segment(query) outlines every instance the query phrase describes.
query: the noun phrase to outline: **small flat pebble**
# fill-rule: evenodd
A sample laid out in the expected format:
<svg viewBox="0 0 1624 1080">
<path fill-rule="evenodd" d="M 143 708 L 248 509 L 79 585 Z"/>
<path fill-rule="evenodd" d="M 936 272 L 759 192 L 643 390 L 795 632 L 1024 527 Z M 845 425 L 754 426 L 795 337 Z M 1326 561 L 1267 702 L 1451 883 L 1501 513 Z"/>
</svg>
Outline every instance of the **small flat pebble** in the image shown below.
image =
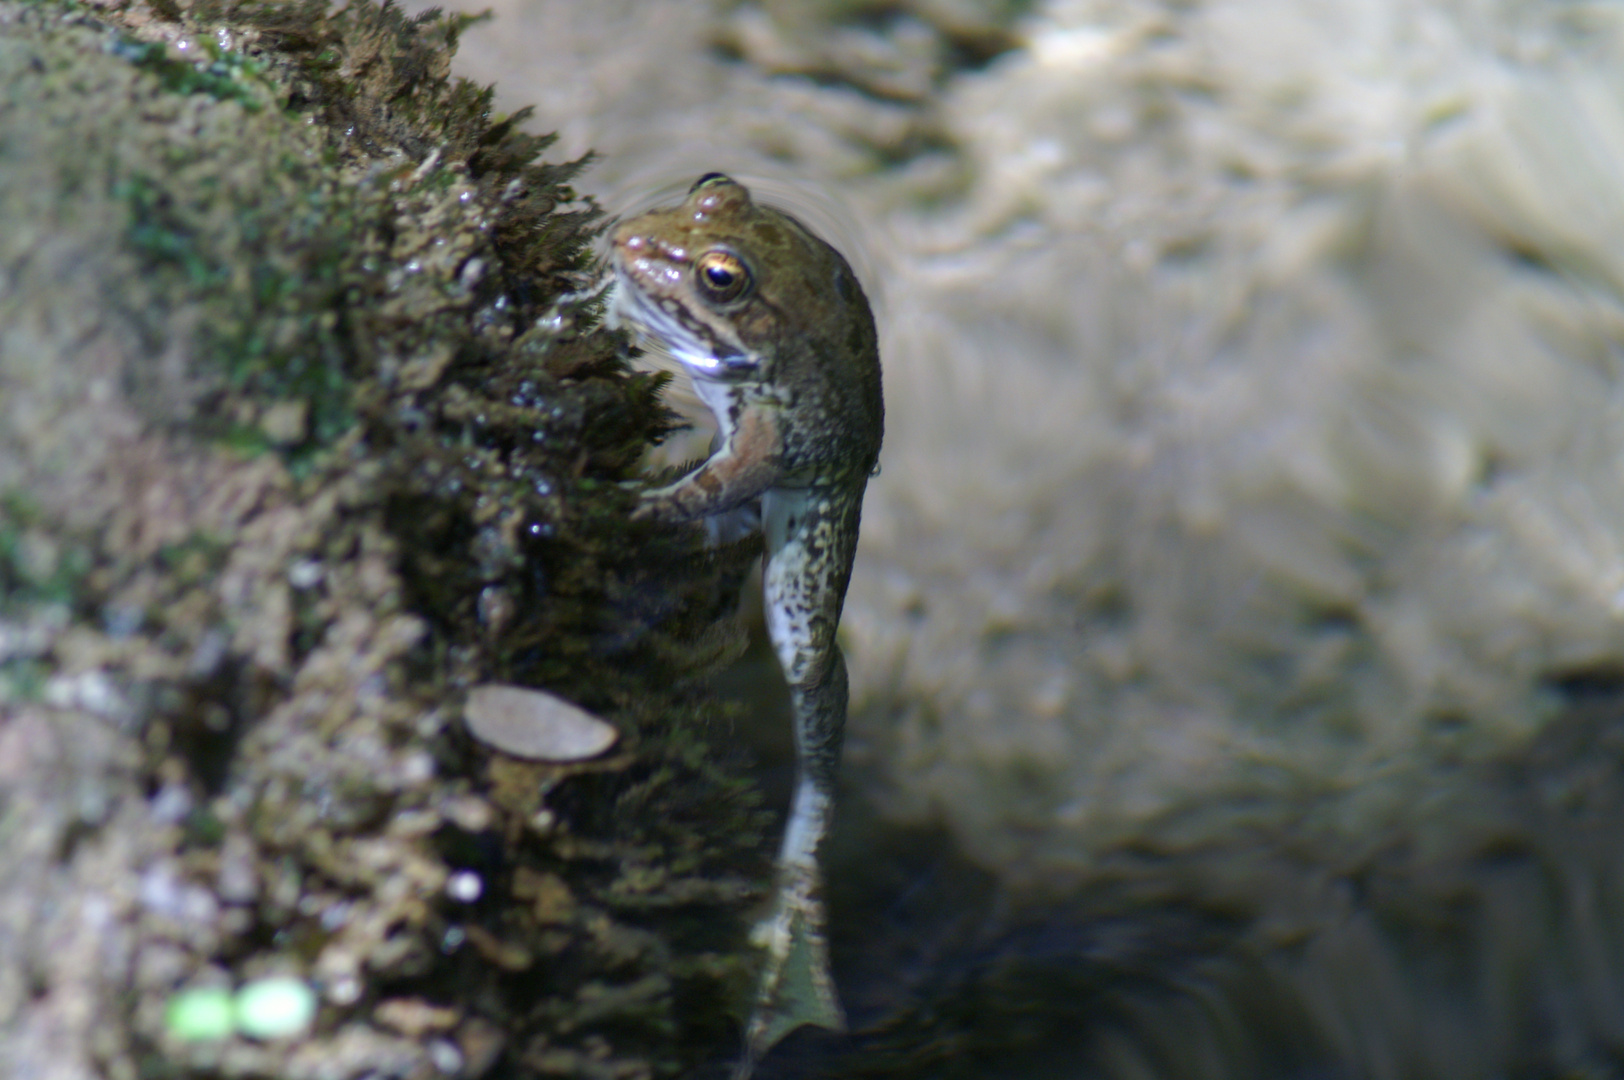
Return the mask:
<svg viewBox="0 0 1624 1080">
<path fill-rule="evenodd" d="M 221 988 L 196 988 L 179 992 L 168 1001 L 165 1011 L 165 1024 L 171 1034 L 182 1041 L 206 1041 L 224 1039 L 232 1034 L 235 1024 L 231 991 Z"/>
<path fill-rule="evenodd" d="M 603 753 L 619 738 L 616 728 L 577 706 L 548 692 L 501 684 L 484 684 L 471 690 L 463 713 L 471 733 L 484 744 L 516 757 L 557 762 L 583 761 Z"/>
<path fill-rule="evenodd" d="M 309 1028 L 315 1016 L 317 1001 L 315 992 L 301 980 L 289 977 L 272 977 L 249 982 L 238 991 L 235 1002 L 236 1027 L 239 1032 L 252 1038 L 269 1040 L 299 1035 Z"/>
</svg>

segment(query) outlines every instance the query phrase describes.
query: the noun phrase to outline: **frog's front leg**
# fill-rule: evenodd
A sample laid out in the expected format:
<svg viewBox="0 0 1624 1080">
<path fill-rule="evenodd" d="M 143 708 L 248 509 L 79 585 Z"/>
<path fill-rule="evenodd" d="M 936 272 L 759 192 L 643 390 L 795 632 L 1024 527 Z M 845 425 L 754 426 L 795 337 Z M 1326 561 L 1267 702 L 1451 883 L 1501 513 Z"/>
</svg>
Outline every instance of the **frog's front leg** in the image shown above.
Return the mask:
<svg viewBox="0 0 1624 1080">
<path fill-rule="evenodd" d="M 798 756 L 798 773 L 793 803 L 778 862 L 778 888 L 773 912 L 758 930 L 767 954 L 756 1005 L 746 1031 L 746 1056 L 739 1073 L 746 1075 L 753 1062 L 791 1029 L 806 1023 L 843 1031 L 844 1018 L 829 970 L 818 851 L 829 830 L 848 696 L 846 668 L 835 637 L 855 551 L 862 491 L 839 485 L 816 485 L 804 488 L 773 488 L 762 501 L 767 550 L 764 578 L 766 616 L 769 632 L 791 691 Z"/>
<path fill-rule="evenodd" d="M 645 493 L 633 517 L 685 521 L 725 513 L 759 496 L 780 477 L 783 444 L 777 410 L 763 403 L 741 409 L 724 424 L 722 443 L 702 465 L 674 483 Z"/>
</svg>

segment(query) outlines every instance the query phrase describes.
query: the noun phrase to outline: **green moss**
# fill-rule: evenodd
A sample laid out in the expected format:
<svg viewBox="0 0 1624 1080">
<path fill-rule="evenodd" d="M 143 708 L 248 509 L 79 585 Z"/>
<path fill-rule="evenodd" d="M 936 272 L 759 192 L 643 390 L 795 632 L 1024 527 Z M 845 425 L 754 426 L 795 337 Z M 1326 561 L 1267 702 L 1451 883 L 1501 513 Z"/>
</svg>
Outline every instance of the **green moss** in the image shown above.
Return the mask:
<svg viewBox="0 0 1624 1080">
<path fill-rule="evenodd" d="M 202 360 L 193 373 L 206 379 L 213 371 L 224 377 L 213 384 L 213 407 L 198 411 L 197 422 L 203 433 L 251 447 L 250 425 L 232 421 L 234 411 L 222 408 L 228 396 L 303 401 L 309 409 L 308 434 L 289 448 L 290 453 L 326 445 L 354 425 L 352 398 L 358 352 L 346 305 L 362 299 L 371 276 L 361 261 L 381 245 L 377 234 L 387 223 L 379 214 L 380 192 L 346 189 L 337 178 L 291 153 L 276 155 L 250 184 L 242 182 L 236 157 L 224 146 L 189 146 L 166 155 L 170 168 L 186 173 L 189 183 L 178 187 L 173 177 L 136 172 L 114 183 L 113 194 L 129 208 L 128 244 L 141 258 L 171 305 L 198 304 L 203 322 L 198 339 Z"/>
<path fill-rule="evenodd" d="M 71 609 L 78 603 L 85 579 L 92 568 L 93 558 L 89 548 L 81 543 L 61 542 L 44 527 L 43 515 L 33 500 L 24 493 L 15 492 L 0 499 L 0 616 L 22 616 L 30 610 L 45 605 L 57 605 Z M 19 674 L 12 685 L 32 685 Z"/>
<path fill-rule="evenodd" d="M 156 554 L 157 563 L 166 571 L 175 585 L 185 588 L 205 582 L 218 574 L 230 552 L 229 542 L 217 537 L 195 534 L 184 541 L 163 545 Z"/>
<path fill-rule="evenodd" d="M 38 660 L 29 658 L 11 658 L 0 663 L 0 699 L 34 702 L 42 699 L 45 684 L 50 672 L 49 666 Z"/>
<path fill-rule="evenodd" d="M 109 45 L 108 51 L 155 75 L 167 91 L 182 94 L 205 93 L 215 99 L 237 101 L 247 111 L 256 112 L 263 107 L 266 91 L 262 78 L 264 71 L 263 65 L 240 53 L 220 49 L 206 39 L 198 39 L 193 45 L 193 51 L 202 55 L 189 58 L 176 58 L 164 43 L 140 41 L 127 35 L 117 35 Z"/>
</svg>

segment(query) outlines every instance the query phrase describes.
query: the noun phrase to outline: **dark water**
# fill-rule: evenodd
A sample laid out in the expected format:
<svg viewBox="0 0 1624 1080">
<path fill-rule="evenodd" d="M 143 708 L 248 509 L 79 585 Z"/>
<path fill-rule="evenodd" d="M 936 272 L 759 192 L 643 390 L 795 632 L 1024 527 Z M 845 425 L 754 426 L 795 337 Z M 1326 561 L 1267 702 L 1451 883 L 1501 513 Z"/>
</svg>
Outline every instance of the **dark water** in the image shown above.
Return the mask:
<svg viewBox="0 0 1624 1080">
<path fill-rule="evenodd" d="M 1624 697 L 1615 686 L 1572 686 L 1568 711 L 1519 757 L 1439 775 L 1437 793 L 1400 825 L 1340 842 L 1308 837 L 1301 823 L 1311 807 L 1280 807 L 1277 819 L 1198 850 L 1105 852 L 1098 873 L 1044 897 L 1011 895 L 987 872 L 962 859 L 945 835 L 890 829 L 849 789 L 829 858 L 834 963 L 854 1031 L 845 1037 L 807 1029 L 788 1038 L 757 1071 L 762 1080 L 1070 1078 L 1551 1078 L 1624 1076 Z"/>
</svg>

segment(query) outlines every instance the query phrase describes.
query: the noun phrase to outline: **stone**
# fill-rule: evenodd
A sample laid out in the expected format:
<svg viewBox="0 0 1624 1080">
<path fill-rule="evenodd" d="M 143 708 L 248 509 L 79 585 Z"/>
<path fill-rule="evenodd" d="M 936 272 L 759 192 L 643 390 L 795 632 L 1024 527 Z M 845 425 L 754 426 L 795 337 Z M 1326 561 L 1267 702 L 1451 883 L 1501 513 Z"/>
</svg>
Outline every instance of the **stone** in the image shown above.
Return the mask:
<svg viewBox="0 0 1624 1080">
<path fill-rule="evenodd" d="M 471 690 L 463 713 L 470 731 L 480 741 L 507 754 L 525 759 L 559 762 L 581 761 L 598 756 L 615 743 L 619 733 L 614 727 L 576 705 L 548 692 L 501 684 L 484 684 Z"/>
</svg>

